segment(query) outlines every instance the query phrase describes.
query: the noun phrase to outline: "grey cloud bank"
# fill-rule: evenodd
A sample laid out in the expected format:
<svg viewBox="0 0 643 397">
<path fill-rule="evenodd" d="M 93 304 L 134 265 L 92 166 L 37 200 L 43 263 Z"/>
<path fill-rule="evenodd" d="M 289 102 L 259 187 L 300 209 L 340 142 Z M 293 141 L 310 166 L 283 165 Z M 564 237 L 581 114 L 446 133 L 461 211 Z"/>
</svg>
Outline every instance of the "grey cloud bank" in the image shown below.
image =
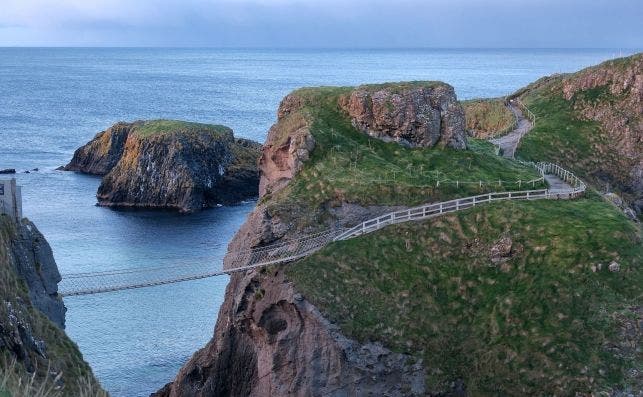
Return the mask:
<svg viewBox="0 0 643 397">
<path fill-rule="evenodd" d="M 318 1 L 276 0 L 137 0 L 133 1 L 121 0 L 4 0 L 3 10 L 0 14 L 0 46 L 160 46 L 267 47 L 319 47 L 336 48 L 359 47 L 584 47 L 640 48 L 643 41 L 643 1 L 635 0 L 590 1 L 456 0 L 352 1 L 322 0 Z"/>
</svg>

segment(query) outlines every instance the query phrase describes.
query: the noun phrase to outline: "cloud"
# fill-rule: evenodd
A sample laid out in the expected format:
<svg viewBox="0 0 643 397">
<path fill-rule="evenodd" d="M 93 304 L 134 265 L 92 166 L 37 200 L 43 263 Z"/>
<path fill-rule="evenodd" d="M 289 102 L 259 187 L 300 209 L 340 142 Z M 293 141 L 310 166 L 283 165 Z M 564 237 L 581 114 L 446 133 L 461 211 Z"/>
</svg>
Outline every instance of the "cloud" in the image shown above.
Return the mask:
<svg viewBox="0 0 643 397">
<path fill-rule="evenodd" d="M 636 0 L 543 0 L 539 1 L 513 0 L 406 0 L 393 1 L 372 0 L 2 0 L 3 4 L 0 14 L 0 45 L 166 45 L 191 46 L 361 47 L 602 47 L 634 47 L 643 42 L 643 28 L 638 20 L 643 13 L 643 2 Z"/>
</svg>

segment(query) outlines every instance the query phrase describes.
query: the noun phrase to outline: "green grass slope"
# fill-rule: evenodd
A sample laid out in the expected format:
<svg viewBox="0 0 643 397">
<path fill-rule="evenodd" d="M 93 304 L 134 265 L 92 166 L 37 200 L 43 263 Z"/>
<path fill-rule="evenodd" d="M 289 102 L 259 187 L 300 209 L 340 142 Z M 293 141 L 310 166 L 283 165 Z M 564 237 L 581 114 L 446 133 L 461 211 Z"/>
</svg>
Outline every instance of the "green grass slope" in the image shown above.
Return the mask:
<svg viewBox="0 0 643 397">
<path fill-rule="evenodd" d="M 497 136 L 502 135 L 510 131 L 515 127 L 516 123 L 514 115 L 505 105 L 504 98 L 493 98 L 491 99 L 478 99 L 463 101 L 461 103 L 465 111 L 467 129 L 471 132 L 474 137 L 484 139 Z"/>
<path fill-rule="evenodd" d="M 633 337 L 624 332 L 641 321 L 643 276 L 640 269 L 643 251 L 637 229 L 611 206 L 594 196 L 574 201 L 507 202 L 483 206 L 427 221 L 390 226 L 378 232 L 331 245 L 319 252 L 286 268 L 287 274 L 301 292 L 347 335 L 361 341 L 382 341 L 386 347 L 422 358 L 427 368 L 427 387 L 432 392 L 447 391 L 451 382 L 462 378 L 471 396 L 575 395 L 614 390 L 641 390 L 641 378 L 630 378 L 630 369 L 642 370 L 641 354 L 633 346 L 640 345 L 640 332 Z M 491 246 L 504 237 L 512 238 L 511 253 L 498 263 L 490 261 Z M 610 272 L 606 267 L 613 260 L 620 264 L 620 272 Z"/>
<path fill-rule="evenodd" d="M 299 123 L 302 117 L 309 121 L 310 129 L 316 143 L 310 159 L 298 175 L 285 189 L 265 197 L 264 201 L 277 202 L 293 207 L 303 205 L 316 208 L 327 203 L 347 202 L 369 205 L 410 205 L 495 191 L 543 188 L 543 182 L 525 183 L 541 177 L 534 169 L 516 162 L 496 156 L 492 145 L 480 140 L 470 139 L 470 150 L 427 148 L 407 148 L 395 143 L 387 143 L 367 136 L 353 127 L 347 114 L 340 109 L 338 102 L 342 96 L 348 95 L 352 88 L 323 87 L 302 89 L 295 92 L 305 105 L 302 111 L 292 114 L 280 121 L 286 131 L 289 123 Z M 396 85 L 388 83 L 387 88 L 395 89 Z"/>
</svg>

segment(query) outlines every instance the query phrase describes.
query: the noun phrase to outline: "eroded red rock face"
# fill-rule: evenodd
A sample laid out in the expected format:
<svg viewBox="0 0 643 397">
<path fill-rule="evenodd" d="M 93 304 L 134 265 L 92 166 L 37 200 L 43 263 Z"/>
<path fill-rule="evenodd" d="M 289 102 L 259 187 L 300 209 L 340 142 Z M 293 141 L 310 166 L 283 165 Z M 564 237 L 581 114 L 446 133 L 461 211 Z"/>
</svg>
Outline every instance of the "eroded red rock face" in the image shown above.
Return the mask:
<svg viewBox="0 0 643 397">
<path fill-rule="evenodd" d="M 267 140 L 263 147 L 259 165 L 261 176 L 259 187 L 259 194 L 261 198 L 266 194 L 278 191 L 286 185 L 296 174 L 301 168 L 315 146 L 315 141 L 309 129 L 309 122 L 300 111 L 303 105 L 301 98 L 295 94 L 290 94 L 283 99 L 278 110 L 278 121 L 269 130 Z"/>
<path fill-rule="evenodd" d="M 407 355 L 392 352 L 376 343 L 360 344 L 343 336 L 337 326 L 328 322 L 313 305 L 306 300 L 283 275 L 282 268 L 277 267 L 269 272 L 253 271 L 232 276 L 226 292 L 226 298 L 219 314 L 214 337 L 205 347 L 195 354 L 181 370 L 175 380 L 156 393 L 156 397 L 205 396 L 291 396 L 334 395 L 343 396 L 366 395 L 415 396 L 424 395 L 424 371 L 422 362 L 412 362 Z"/>
<path fill-rule="evenodd" d="M 467 144 L 464 112 L 456 97 L 453 87 L 442 83 L 436 83 L 424 86 L 411 85 L 391 86 L 363 86 L 357 88 L 339 103 L 351 118 L 354 126 L 361 131 L 373 137 L 387 141 L 394 141 L 410 147 L 432 147 L 437 145 L 459 149 L 466 149 Z"/>
<path fill-rule="evenodd" d="M 643 55 L 632 57 L 627 66 L 622 66 L 617 63 L 587 69 L 563 80 L 563 92 L 566 100 L 577 99 L 577 94 L 596 89 L 605 89 L 618 100 L 617 104 L 604 101 L 578 100 L 575 107 L 584 117 L 601 123 L 604 128 L 615 138 L 614 143 L 623 155 L 631 157 L 641 155 L 641 145 L 643 141 L 643 72 Z"/>
<path fill-rule="evenodd" d="M 643 213 L 643 62 L 643 53 L 621 60 L 610 61 L 563 78 L 562 85 L 564 99 L 574 102 L 574 110 L 587 119 L 600 123 L 608 137 L 606 144 L 610 151 L 615 152 L 618 163 L 613 166 L 619 170 L 613 172 L 612 182 L 633 197 L 633 204 L 638 213 Z M 611 100 L 604 100 L 603 93 L 609 94 Z"/>
</svg>

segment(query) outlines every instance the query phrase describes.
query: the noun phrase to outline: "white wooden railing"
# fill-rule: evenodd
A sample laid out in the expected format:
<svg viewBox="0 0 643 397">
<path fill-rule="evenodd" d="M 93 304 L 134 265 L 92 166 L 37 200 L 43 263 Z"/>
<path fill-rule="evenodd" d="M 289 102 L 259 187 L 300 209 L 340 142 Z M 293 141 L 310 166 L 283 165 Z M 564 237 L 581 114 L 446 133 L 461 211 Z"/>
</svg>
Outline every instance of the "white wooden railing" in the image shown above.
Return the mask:
<svg viewBox="0 0 643 397">
<path fill-rule="evenodd" d="M 244 271 L 266 266 L 294 261 L 314 253 L 332 242 L 348 239 L 376 231 L 388 225 L 433 218 L 445 214 L 474 207 L 481 204 L 509 200 L 564 199 L 572 199 L 583 193 L 586 188 L 585 184 L 572 173 L 553 163 L 525 163 L 536 168 L 543 177 L 554 175 L 558 178 L 556 182 L 564 181 L 564 186 L 554 189 L 547 189 L 495 192 L 428 204 L 393 212 L 367 220 L 353 227 L 332 229 L 294 239 L 247 250 L 228 252 L 224 260 L 223 270 L 213 270 L 206 264 L 205 268 L 185 268 L 181 266 L 147 269 L 126 269 L 110 271 L 70 274 L 64 275 L 59 293 L 64 296 L 74 296 L 147 287 L 212 277 Z"/>
</svg>

